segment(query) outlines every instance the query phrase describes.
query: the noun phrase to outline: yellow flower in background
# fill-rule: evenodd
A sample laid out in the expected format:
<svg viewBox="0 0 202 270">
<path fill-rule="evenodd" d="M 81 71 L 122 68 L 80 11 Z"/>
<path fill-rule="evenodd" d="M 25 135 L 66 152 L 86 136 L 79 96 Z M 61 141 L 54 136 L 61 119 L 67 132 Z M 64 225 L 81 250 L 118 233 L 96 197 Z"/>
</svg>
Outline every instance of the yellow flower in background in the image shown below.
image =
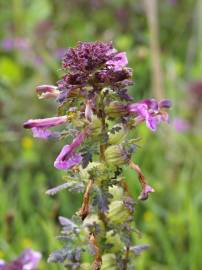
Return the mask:
<svg viewBox="0 0 202 270">
<path fill-rule="evenodd" d="M 3 259 L 5 255 L 3 251 L 0 250 L 0 259 Z"/>
<path fill-rule="evenodd" d="M 33 145 L 33 141 L 32 138 L 31 138 L 27 136 L 23 137 L 21 142 L 22 146 L 25 150 L 27 150 L 31 149 Z"/>
<path fill-rule="evenodd" d="M 23 249 L 26 248 L 32 248 L 33 247 L 33 243 L 31 239 L 27 238 L 24 238 L 23 240 L 22 238 L 21 245 Z"/>
</svg>

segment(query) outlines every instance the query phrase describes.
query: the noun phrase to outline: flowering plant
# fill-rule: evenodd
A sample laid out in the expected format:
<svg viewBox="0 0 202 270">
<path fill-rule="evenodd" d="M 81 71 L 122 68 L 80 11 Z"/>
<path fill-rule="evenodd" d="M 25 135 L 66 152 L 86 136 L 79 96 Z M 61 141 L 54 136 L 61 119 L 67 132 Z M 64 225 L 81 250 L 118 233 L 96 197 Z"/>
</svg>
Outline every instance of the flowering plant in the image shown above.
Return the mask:
<svg viewBox="0 0 202 270">
<path fill-rule="evenodd" d="M 59 238 L 64 242 L 64 247 L 52 253 L 49 258 L 49 262 L 59 262 L 64 263 L 67 269 L 91 269 L 96 270 L 103 269 L 134 269 L 132 254 L 138 254 L 148 246 L 134 245 L 131 232 L 134 230 L 133 217 L 135 202 L 130 195 L 122 172 L 123 166 L 129 166 L 137 173 L 141 188 L 138 200 L 146 200 L 154 190 L 147 182 L 140 168 L 131 158 L 136 149 L 137 139 L 130 136 L 132 130 L 145 122 L 147 127 L 153 131 L 157 129 L 158 124 L 163 121 L 169 122 L 167 110 L 171 105 L 170 100 L 162 100 L 158 102 L 153 99 L 147 99 L 134 102 L 132 97 L 127 94 L 127 87 L 133 84 L 132 77 L 132 71 L 128 66 L 128 61 L 125 52 L 118 52 L 113 48 L 112 43 L 92 42 L 79 42 L 75 48 L 68 49 L 64 57 L 62 65 L 65 74 L 57 86 L 47 85 L 38 86 L 36 90 L 39 98 L 56 98 L 58 105 L 58 114 L 52 118 L 29 120 L 23 124 L 26 129 L 31 127 L 34 137 L 46 139 L 52 137 L 65 141 L 73 138 L 70 143 L 64 145 L 54 163 L 56 169 L 66 170 L 65 183 L 46 192 L 52 195 L 65 188 L 77 192 L 83 192 L 83 202 L 80 209 L 71 220 L 63 217 L 58 218 L 63 229 Z M 61 131 L 54 131 L 49 128 L 64 124 L 65 129 Z"/>
</svg>

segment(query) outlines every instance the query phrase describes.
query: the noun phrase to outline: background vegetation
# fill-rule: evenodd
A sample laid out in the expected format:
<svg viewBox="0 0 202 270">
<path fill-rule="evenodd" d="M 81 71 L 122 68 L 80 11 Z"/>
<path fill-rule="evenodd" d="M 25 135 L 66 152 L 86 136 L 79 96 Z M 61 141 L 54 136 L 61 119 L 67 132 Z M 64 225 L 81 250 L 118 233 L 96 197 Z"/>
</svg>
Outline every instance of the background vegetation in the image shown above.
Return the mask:
<svg viewBox="0 0 202 270">
<path fill-rule="evenodd" d="M 166 0 L 162 1 L 114 0 L 59 0 L 12 0 L 6 1 L 0 0 L 0 171 L 0 258 L 7 260 L 12 259 L 26 247 L 30 247 L 43 253 L 42 269 L 63 269 L 56 265 L 47 265 L 46 260 L 49 253 L 59 245 L 55 238 L 59 230 L 57 215 L 71 216 L 80 206 L 80 197 L 76 194 L 71 194 L 65 191 L 53 198 L 48 197 L 44 191 L 62 181 L 62 173 L 53 168 L 53 162 L 62 145 L 53 141 L 41 141 L 33 139 L 30 133 L 22 128 L 22 123 L 29 118 L 47 117 L 55 113 L 55 104 L 50 101 L 39 101 L 34 93 L 36 85 L 47 83 L 55 83 L 60 77 L 60 62 L 65 47 L 74 46 L 77 41 L 113 40 L 116 48 L 127 52 L 130 66 L 134 68 L 135 86 L 129 90 L 136 100 L 146 97 L 164 97 L 172 99 L 171 124 L 162 126 L 155 135 L 142 126 L 140 131 L 142 138 L 140 148 L 135 156 L 135 160 L 142 168 L 151 184 L 155 187 L 156 191 L 147 202 L 137 205 L 135 216 L 138 231 L 136 235 L 137 243 L 149 243 L 152 247 L 137 259 L 137 270 L 202 270 L 201 252 L 202 234 L 202 183 L 201 179 L 202 171 L 201 160 L 202 138 L 200 133 L 202 96 L 202 83 L 193 84 L 193 81 L 202 80 L 202 0 Z M 133 196 L 137 197 L 139 187 L 134 173 L 128 169 L 125 174 Z"/>
</svg>

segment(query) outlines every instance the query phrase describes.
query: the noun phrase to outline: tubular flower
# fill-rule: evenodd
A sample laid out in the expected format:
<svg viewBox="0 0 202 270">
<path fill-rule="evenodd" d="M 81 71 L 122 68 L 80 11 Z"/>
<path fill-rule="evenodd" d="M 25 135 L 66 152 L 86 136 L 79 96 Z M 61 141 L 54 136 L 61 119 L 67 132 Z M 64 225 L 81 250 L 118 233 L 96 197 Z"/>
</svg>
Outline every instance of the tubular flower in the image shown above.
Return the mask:
<svg viewBox="0 0 202 270">
<path fill-rule="evenodd" d="M 156 131 L 158 125 L 163 121 L 169 122 L 169 118 L 168 113 L 163 109 L 167 109 L 171 107 L 171 102 L 168 100 L 163 100 L 158 103 L 156 100 L 152 99 L 146 99 L 135 103 L 129 104 L 127 107 L 128 112 L 136 116 L 136 122 L 139 123 L 144 121 L 146 122 L 146 126 L 153 131 Z"/>
<path fill-rule="evenodd" d="M 24 123 L 24 128 L 30 129 L 31 127 L 33 134 L 33 136 L 37 138 L 41 138 L 46 139 L 50 137 L 54 137 L 57 136 L 58 133 L 48 130 L 48 128 L 56 126 L 63 124 L 67 121 L 67 116 L 58 116 L 60 117 L 56 117 L 41 119 L 31 119 Z"/>
<path fill-rule="evenodd" d="M 49 85 L 41 85 L 36 87 L 36 92 L 39 98 L 39 99 L 52 98 L 57 98 L 59 96 L 60 92 L 61 91 L 59 91 L 57 86 Z"/>
<path fill-rule="evenodd" d="M 64 169 L 62 170 L 68 169 L 75 165 L 80 163 L 82 159 L 82 158 L 81 154 L 79 154 L 75 153 L 75 150 L 82 144 L 85 139 L 86 135 L 87 137 L 87 133 L 85 130 L 84 132 L 77 135 L 77 136 L 70 145 L 65 145 L 62 149 L 60 153 L 56 159 L 54 163 L 54 166 L 58 169 Z"/>
</svg>

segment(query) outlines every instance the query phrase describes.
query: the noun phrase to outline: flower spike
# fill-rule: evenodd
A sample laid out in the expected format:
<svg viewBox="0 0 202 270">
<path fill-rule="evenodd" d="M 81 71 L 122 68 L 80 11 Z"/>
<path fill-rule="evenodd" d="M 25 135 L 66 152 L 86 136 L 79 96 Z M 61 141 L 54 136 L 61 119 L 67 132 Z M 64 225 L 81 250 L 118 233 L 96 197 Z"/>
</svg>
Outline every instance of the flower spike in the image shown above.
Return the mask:
<svg viewBox="0 0 202 270">
<path fill-rule="evenodd" d="M 113 46 L 112 42 L 78 42 L 76 47 L 67 49 L 62 62 L 63 76 L 58 82 L 57 86 L 51 85 L 42 85 L 37 87 L 36 91 L 40 99 L 54 98 L 58 105 L 57 117 L 42 119 L 31 119 L 24 123 L 24 127 L 32 130 L 34 137 L 45 138 L 56 137 L 64 144 L 54 162 L 54 168 L 65 171 L 65 182 L 48 190 L 45 194 L 52 195 L 65 189 L 83 194 L 82 204 L 76 212 L 72 220 L 60 216 L 61 233 L 59 237 L 64 243 L 64 247 L 52 253 L 48 258 L 48 262 L 63 263 L 67 270 L 77 269 L 82 270 L 134 269 L 136 261 L 132 253 L 141 253 L 149 245 L 134 245 L 134 225 L 135 201 L 131 195 L 123 174 L 124 167 L 131 167 L 137 174 L 141 187 L 141 191 L 138 199 L 142 201 L 147 199 L 154 190 L 146 181 L 143 173 L 138 165 L 131 161 L 133 153 L 137 150 L 137 139 L 132 137 L 136 128 L 144 122 L 150 130 L 155 131 L 161 122 L 169 122 L 168 110 L 171 106 L 171 102 L 165 99 L 158 102 L 152 98 L 134 102 L 127 90 L 128 86 L 133 84 L 132 77 L 132 69 L 128 67 L 128 60 L 125 52 L 118 52 Z M 64 129 L 60 131 L 52 131 L 51 128 L 64 124 Z M 70 137 L 74 138 L 70 144 L 65 141 Z"/>
</svg>

